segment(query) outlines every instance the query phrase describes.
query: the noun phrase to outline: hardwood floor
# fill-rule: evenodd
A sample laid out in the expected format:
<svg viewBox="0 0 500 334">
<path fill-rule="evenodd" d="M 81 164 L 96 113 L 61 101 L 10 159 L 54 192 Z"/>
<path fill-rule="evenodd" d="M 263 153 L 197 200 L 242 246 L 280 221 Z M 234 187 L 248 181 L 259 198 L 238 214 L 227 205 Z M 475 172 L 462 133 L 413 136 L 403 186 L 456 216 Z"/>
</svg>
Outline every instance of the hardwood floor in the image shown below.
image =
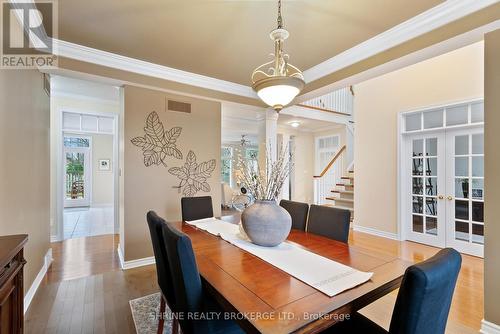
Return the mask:
<svg viewBox="0 0 500 334">
<path fill-rule="evenodd" d="M 56 242 L 51 244 L 54 260 L 47 274 L 46 278 L 47 282 L 56 282 L 64 280 L 79 278 L 107 272 L 120 270 L 119 258 L 116 251 L 119 241 L 119 236 L 110 234 L 97 236 L 70 239 L 60 242 Z"/>
<path fill-rule="evenodd" d="M 129 306 L 129 300 L 150 294 L 158 291 L 155 269 L 153 265 L 122 271 L 119 266 L 116 250 L 119 236 L 99 236 L 79 239 L 74 239 L 52 244 L 54 261 L 45 279 L 35 296 L 25 318 L 25 329 L 27 333 L 136 333 Z M 483 317 L 483 260 L 479 258 L 463 255 L 463 261 L 454 296 L 446 333 L 477 333 L 480 327 L 480 322 Z M 350 244 L 373 252 L 390 255 L 396 255 L 404 259 L 419 262 L 438 252 L 437 248 L 406 241 L 401 242 L 378 237 L 351 230 Z M 383 326 L 388 327 L 397 292 L 388 295 L 365 308 L 361 312 Z"/>
</svg>

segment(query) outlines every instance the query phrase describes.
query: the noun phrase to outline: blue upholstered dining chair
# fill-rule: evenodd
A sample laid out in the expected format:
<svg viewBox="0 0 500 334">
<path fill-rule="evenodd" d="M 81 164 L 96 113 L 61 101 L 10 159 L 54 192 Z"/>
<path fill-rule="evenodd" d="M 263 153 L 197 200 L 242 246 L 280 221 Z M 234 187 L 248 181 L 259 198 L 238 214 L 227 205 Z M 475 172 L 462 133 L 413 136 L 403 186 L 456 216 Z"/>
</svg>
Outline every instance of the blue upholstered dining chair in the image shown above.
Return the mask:
<svg viewBox="0 0 500 334">
<path fill-rule="evenodd" d="M 284 208 L 291 215 L 292 221 L 292 228 L 300 230 L 305 231 L 309 209 L 309 205 L 306 203 L 291 201 L 282 199 L 280 202 L 280 206 Z"/>
<path fill-rule="evenodd" d="M 429 259 L 418 264 L 410 266 L 406 271 L 398 294 L 389 329 L 389 334 L 444 334 L 450 307 L 456 282 L 461 265 L 461 256 L 456 250 L 448 248 L 440 251 Z M 331 333 L 387 333 L 383 328 L 356 312 L 351 320 L 342 322 L 335 325 L 327 332 Z"/>
<path fill-rule="evenodd" d="M 348 242 L 350 221 L 350 212 L 349 210 L 332 207 L 311 204 L 309 211 L 309 215 L 307 227 L 307 232 L 324 236 L 331 239 L 346 243 Z"/>
<path fill-rule="evenodd" d="M 200 219 L 209 218 L 213 217 L 213 211 L 212 200 L 211 196 L 203 196 L 199 197 L 185 197 L 181 198 L 182 221 L 191 221 Z"/>
<path fill-rule="evenodd" d="M 220 306 L 211 298 L 205 292 L 201 280 L 192 246 L 191 241 L 187 235 L 177 230 L 167 222 L 162 226 L 170 269 L 175 296 L 172 311 L 178 315 L 181 328 L 183 334 L 200 333 L 243 333 L 240 327 L 233 321 L 223 319 L 223 317 L 211 320 L 192 320 L 204 312 L 215 312 L 213 313 L 205 313 L 205 315 L 217 313 L 222 314 L 223 312 Z"/>
<path fill-rule="evenodd" d="M 162 227 L 166 222 L 153 211 L 149 211 L 147 214 L 147 221 L 151 237 L 154 254 L 155 258 L 158 284 L 160 287 L 161 292 L 160 313 L 158 328 L 158 333 L 163 333 L 164 321 L 163 315 L 165 311 L 165 303 L 171 308 L 175 298 L 171 274 L 166 251 L 166 246 L 164 240 Z M 172 324 L 172 333 L 175 334 L 178 332 L 178 321 L 174 317 Z"/>
</svg>

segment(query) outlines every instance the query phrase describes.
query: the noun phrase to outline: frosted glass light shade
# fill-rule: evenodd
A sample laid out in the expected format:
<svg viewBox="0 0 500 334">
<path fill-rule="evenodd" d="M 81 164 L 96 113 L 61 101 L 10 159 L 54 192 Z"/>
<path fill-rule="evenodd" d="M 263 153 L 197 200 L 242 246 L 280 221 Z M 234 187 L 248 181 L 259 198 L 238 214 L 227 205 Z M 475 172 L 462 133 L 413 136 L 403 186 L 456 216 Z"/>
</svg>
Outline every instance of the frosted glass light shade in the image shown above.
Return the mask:
<svg viewBox="0 0 500 334">
<path fill-rule="evenodd" d="M 263 102 L 272 107 L 277 111 L 280 111 L 283 107 L 287 105 L 297 96 L 304 86 L 304 81 L 298 78 L 292 77 L 270 77 L 255 83 L 253 87 L 259 97 Z"/>
</svg>

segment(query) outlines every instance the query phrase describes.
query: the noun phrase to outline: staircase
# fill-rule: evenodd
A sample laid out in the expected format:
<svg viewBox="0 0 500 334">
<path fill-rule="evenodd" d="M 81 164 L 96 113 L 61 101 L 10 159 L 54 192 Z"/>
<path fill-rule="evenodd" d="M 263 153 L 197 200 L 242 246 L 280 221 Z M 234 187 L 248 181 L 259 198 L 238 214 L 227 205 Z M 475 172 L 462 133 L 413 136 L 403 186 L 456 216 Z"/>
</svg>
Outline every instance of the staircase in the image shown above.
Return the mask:
<svg viewBox="0 0 500 334">
<path fill-rule="evenodd" d="M 314 203 L 318 205 L 323 205 L 350 210 L 351 214 L 351 222 L 354 218 L 354 166 L 351 162 L 350 169 L 345 173 L 342 172 L 344 166 L 342 157 L 346 150 L 346 146 L 344 144 L 319 175 L 314 176 Z M 333 173 L 328 172 L 333 169 Z"/>
<path fill-rule="evenodd" d="M 350 210 L 351 214 L 351 222 L 354 218 L 354 170 L 348 171 L 346 176 L 341 176 L 341 182 L 337 183 L 335 187 L 331 192 L 331 196 L 325 197 L 326 201 L 325 205 L 334 207 L 344 209 Z"/>
</svg>

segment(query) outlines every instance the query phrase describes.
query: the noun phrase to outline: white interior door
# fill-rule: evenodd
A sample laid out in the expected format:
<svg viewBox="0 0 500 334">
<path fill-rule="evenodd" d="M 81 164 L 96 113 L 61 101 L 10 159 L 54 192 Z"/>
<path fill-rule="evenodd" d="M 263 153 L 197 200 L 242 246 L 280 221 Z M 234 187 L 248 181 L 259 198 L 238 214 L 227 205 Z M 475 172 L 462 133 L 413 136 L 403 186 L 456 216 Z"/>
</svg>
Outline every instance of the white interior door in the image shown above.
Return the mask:
<svg viewBox="0 0 500 334">
<path fill-rule="evenodd" d="M 444 247 L 446 240 L 445 218 L 446 212 L 444 194 L 446 185 L 445 178 L 445 138 L 444 134 L 419 134 L 408 138 L 407 145 L 406 168 L 404 168 L 406 175 L 405 179 L 407 192 L 405 210 L 407 218 L 406 231 L 406 236 L 410 240 L 431 245 L 438 247 Z"/>
<path fill-rule="evenodd" d="M 483 257 L 484 231 L 484 137 L 482 127 L 477 129 L 455 130 L 447 131 L 447 147 L 446 151 L 447 161 L 447 193 L 446 197 L 447 205 L 447 246 L 452 247 L 461 252 Z"/>
<path fill-rule="evenodd" d="M 82 207 L 90 205 L 91 191 L 91 143 L 89 137 L 73 136 L 65 136 L 64 141 L 63 157 L 64 197 L 64 207 Z"/>
</svg>

